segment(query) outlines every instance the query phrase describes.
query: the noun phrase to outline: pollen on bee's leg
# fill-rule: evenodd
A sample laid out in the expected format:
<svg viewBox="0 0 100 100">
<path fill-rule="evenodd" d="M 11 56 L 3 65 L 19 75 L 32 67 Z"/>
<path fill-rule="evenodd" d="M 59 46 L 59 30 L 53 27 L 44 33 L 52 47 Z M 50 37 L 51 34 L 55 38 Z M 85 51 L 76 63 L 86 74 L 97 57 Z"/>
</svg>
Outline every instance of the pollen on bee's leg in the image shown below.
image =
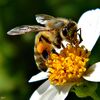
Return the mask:
<svg viewBox="0 0 100 100">
<path fill-rule="evenodd" d="M 54 53 L 51 53 L 48 59 L 47 59 L 45 63 L 48 68 L 49 72 L 49 79 L 51 83 L 52 84 L 59 85 L 63 85 L 69 82 L 74 82 L 79 80 L 82 76 L 86 70 L 86 64 L 89 59 L 88 57 L 89 57 L 90 52 L 89 52 L 83 47 L 75 47 L 70 44 L 68 45 L 67 46 L 67 47 L 62 50 L 59 55 Z"/>
<path fill-rule="evenodd" d="M 42 42 L 39 42 L 37 45 L 37 52 L 42 53 L 42 52 L 44 48 L 44 46 Z"/>
<path fill-rule="evenodd" d="M 38 43 L 36 48 L 38 53 L 40 53 L 40 54 L 45 50 L 49 52 L 50 52 L 52 47 L 51 44 L 47 43 L 45 42 L 47 41 L 42 41 Z"/>
</svg>

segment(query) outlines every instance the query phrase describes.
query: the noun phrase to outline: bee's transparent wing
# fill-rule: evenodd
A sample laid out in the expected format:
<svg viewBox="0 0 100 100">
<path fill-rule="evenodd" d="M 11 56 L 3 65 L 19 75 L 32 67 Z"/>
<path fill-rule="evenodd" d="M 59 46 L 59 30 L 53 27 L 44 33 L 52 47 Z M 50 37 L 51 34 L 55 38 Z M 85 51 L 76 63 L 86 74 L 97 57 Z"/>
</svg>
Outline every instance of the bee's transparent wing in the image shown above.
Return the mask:
<svg viewBox="0 0 100 100">
<path fill-rule="evenodd" d="M 63 26 L 64 24 L 64 20 L 61 20 L 61 18 L 56 18 L 52 16 L 44 14 L 38 14 L 37 16 L 36 14 L 36 19 L 38 23 L 42 24 L 50 28 L 51 29 L 57 29 Z"/>
<path fill-rule="evenodd" d="M 100 9 L 94 9 L 96 10 L 91 10 L 84 13 L 80 18 L 78 24 L 78 28 L 81 28 L 82 36 L 83 40 L 82 44 L 86 46 L 85 47 L 89 50 L 93 50 L 92 49 L 95 44 L 97 40 L 100 35 Z"/>
<path fill-rule="evenodd" d="M 36 21 L 41 24 L 45 25 L 49 20 L 54 19 L 54 17 L 50 15 L 44 14 L 37 14 L 36 17 Z"/>
<path fill-rule="evenodd" d="M 44 30 L 46 30 L 45 27 L 40 26 L 36 25 L 21 25 L 23 26 L 16 27 L 7 32 L 8 35 L 19 35 L 33 32 L 38 32 Z"/>
</svg>

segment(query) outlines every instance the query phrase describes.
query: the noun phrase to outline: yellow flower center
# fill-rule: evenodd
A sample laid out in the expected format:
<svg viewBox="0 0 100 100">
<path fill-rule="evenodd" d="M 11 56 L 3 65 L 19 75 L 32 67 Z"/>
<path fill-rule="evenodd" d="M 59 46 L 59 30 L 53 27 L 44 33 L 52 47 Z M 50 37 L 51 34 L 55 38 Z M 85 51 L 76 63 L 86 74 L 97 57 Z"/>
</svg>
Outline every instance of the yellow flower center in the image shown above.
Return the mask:
<svg viewBox="0 0 100 100">
<path fill-rule="evenodd" d="M 51 83 L 51 84 L 60 85 L 64 85 L 66 83 L 70 82 L 74 82 L 81 78 L 84 73 L 86 70 L 86 64 L 89 59 L 88 57 L 89 57 L 90 52 L 88 52 L 83 46 L 79 47 L 77 47 L 73 46 L 70 44 L 60 52 L 60 54 L 51 53 L 49 57 L 46 61 L 45 63 L 48 68 L 49 72 L 49 79 Z"/>
</svg>

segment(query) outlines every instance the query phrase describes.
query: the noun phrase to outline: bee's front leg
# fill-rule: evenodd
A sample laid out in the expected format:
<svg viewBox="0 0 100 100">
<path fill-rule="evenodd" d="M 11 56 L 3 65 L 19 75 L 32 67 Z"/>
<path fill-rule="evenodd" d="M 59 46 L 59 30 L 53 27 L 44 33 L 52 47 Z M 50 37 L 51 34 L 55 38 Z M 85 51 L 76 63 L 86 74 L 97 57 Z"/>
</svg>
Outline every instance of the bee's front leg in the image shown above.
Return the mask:
<svg viewBox="0 0 100 100">
<path fill-rule="evenodd" d="M 79 30 L 80 33 L 78 34 L 79 38 L 80 39 L 79 44 L 83 41 L 82 37 L 81 32 L 81 28 L 80 28 L 76 31 L 78 32 Z"/>
</svg>

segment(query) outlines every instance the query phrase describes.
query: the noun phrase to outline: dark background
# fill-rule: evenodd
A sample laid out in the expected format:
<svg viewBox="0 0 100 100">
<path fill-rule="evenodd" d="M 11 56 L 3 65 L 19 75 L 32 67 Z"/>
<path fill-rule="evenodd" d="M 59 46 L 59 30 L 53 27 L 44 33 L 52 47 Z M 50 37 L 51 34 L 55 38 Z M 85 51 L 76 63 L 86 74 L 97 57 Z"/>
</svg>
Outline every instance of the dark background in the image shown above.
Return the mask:
<svg viewBox="0 0 100 100">
<path fill-rule="evenodd" d="M 86 11 L 91 9 L 100 8 L 100 0 L 0 0 L 0 100 L 28 100 L 31 95 L 33 92 L 38 86 L 44 82 L 44 81 L 33 83 L 28 83 L 28 81 L 31 77 L 39 72 L 39 71 L 36 66 L 34 60 L 34 50 L 33 52 L 34 46 L 34 34 L 32 33 L 19 36 L 9 36 L 6 34 L 8 30 L 9 30 L 17 26 L 28 24 L 37 24 L 35 20 L 35 19 L 34 15 L 42 13 L 52 15 L 54 16 L 65 17 L 69 19 L 75 20 L 77 22 L 81 15 Z M 92 52 L 92 57 L 91 55 L 90 64 L 96 63 L 94 62 L 99 61 L 100 61 L 100 38 Z M 74 93 L 70 93 L 67 99 L 68 100 L 92 100 L 90 97 L 86 98 L 78 98 Z M 99 92 L 100 86 L 98 86 L 97 92 L 100 96 L 100 90 Z"/>
</svg>

